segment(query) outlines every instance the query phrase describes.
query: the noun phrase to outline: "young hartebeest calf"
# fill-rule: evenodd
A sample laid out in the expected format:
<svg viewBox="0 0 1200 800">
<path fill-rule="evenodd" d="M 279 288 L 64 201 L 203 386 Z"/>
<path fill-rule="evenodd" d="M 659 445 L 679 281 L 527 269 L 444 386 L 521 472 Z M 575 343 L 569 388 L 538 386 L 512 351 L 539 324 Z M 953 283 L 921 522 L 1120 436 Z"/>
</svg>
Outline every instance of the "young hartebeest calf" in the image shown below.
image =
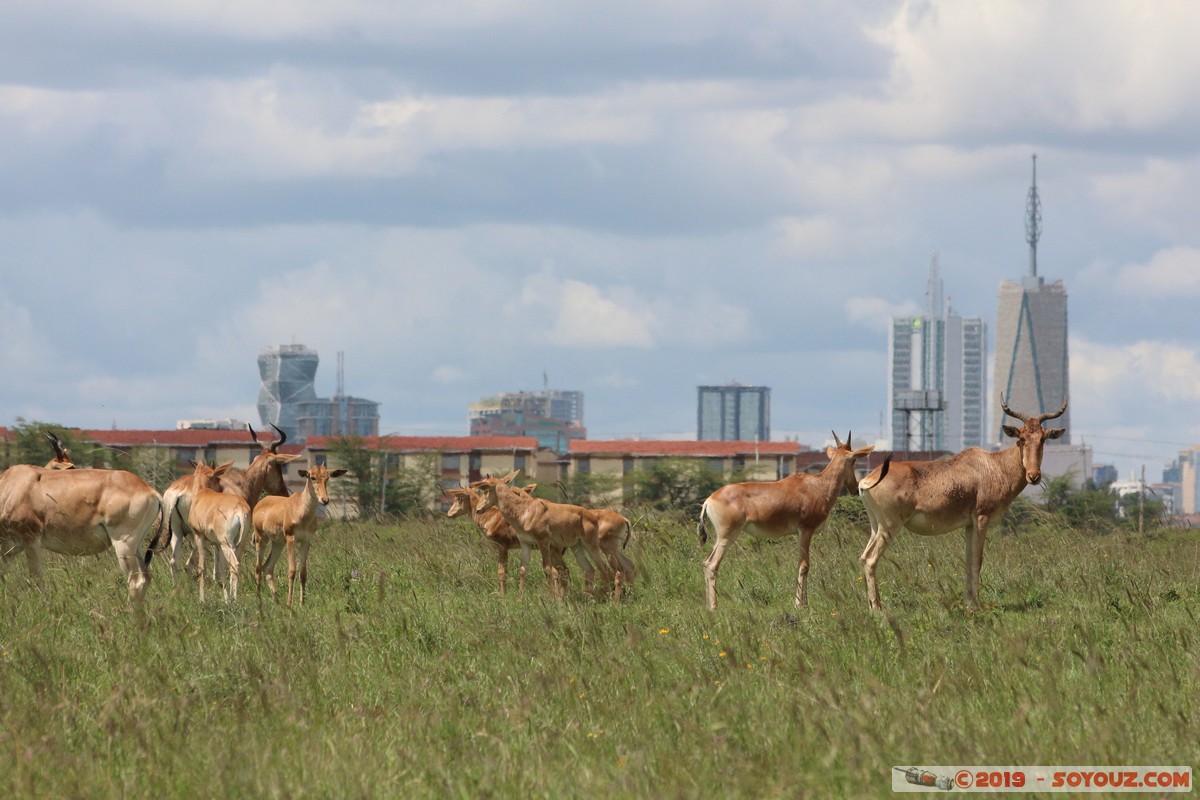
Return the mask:
<svg viewBox="0 0 1200 800">
<path fill-rule="evenodd" d="M 871 524 L 871 537 L 861 556 L 870 608 L 882 609 L 875 573 L 877 565 L 892 538 L 902 527 L 921 535 L 938 535 L 962 528 L 966 537 L 964 602 L 977 605 L 985 538 L 990 522 L 1001 520 L 1008 506 L 1027 485 L 1040 483 L 1044 441 L 1061 437 L 1064 429 L 1044 429 L 1041 424 L 1064 414 L 1068 404 L 1065 399 L 1059 411 L 1031 416 L 1012 411 L 1000 397 L 1003 412 L 1025 423 L 1022 428 L 1004 425 L 1004 434 L 1016 440 L 1012 446 L 994 453 L 971 447 L 945 460 L 928 462 L 893 462 L 889 459 L 858 484 Z"/>
<path fill-rule="evenodd" d="M 250 531 L 250 504 L 240 497 L 221 491 L 221 477 L 229 468 L 228 463 L 214 468 L 201 461 L 196 461 L 196 470 L 192 474 L 192 501 L 188 513 L 187 524 L 192 533 L 192 541 L 196 548 L 196 566 L 200 574 L 200 602 L 204 603 L 204 560 L 205 542 L 213 545 L 213 559 L 223 559 L 229 570 L 228 581 L 224 581 L 221 572 L 217 572 L 216 580 L 224 585 L 225 603 L 238 598 L 238 556 Z"/>
<path fill-rule="evenodd" d="M 141 549 L 162 509 L 161 499 L 156 491 L 137 476 L 123 470 L 51 469 L 27 465 L 16 465 L 0 473 L 0 574 L 14 554 L 25 550 L 32 580 L 39 585 L 42 580 L 42 549 L 69 555 L 93 555 L 112 548 L 127 579 L 129 598 L 134 605 L 140 604 L 150 579 L 148 551 L 143 559 Z"/>
<path fill-rule="evenodd" d="M 534 498 L 508 485 L 519 471 L 502 478 L 486 478 L 470 485 L 481 492 L 477 511 L 482 512 L 494 507 L 498 509 L 524 547 L 538 548 L 553 598 L 565 599 L 568 571 L 559 554 L 570 546 L 584 574 L 585 592 L 593 586 L 595 570 L 599 570 L 606 586 L 611 577 L 596 535 L 597 526 L 585 513 L 582 507 Z"/>
<path fill-rule="evenodd" d="M 749 482 L 726 485 L 709 496 L 702 506 L 698 528 L 701 544 L 707 541 L 706 520 L 712 523 L 716 536 L 714 548 L 704 562 L 707 607 L 710 611 L 717 608 L 716 580 L 719 567 L 726 550 L 743 531 L 764 538 L 779 538 L 799 532 L 799 566 L 795 601 L 798 608 L 807 605 L 807 582 L 811 538 L 825 523 L 842 489 L 854 494 L 859 491 L 854 462 L 872 452 L 873 446 L 851 450 L 849 433 L 845 444 L 834 434 L 835 447 L 826 449 L 830 462 L 821 473 L 814 475 L 797 473 L 774 482 Z"/>
<path fill-rule="evenodd" d="M 524 593 L 530 549 L 522 544 L 500 512 L 498 508 L 492 507 L 481 512 L 476 509 L 481 501 L 474 489 L 467 488 L 449 489 L 447 493 L 452 499 L 452 504 L 446 513 L 449 518 L 456 518 L 469 515 L 484 535 L 486 541 L 497 550 L 499 587 L 501 597 L 506 594 L 509 551 L 515 548 L 521 547 L 518 591 Z M 520 488 L 527 493 L 532 493 L 537 484 Z"/>
<path fill-rule="evenodd" d="M 331 470 L 319 465 L 307 470 L 299 470 L 297 474 L 306 479 L 303 491 L 289 497 L 265 496 L 256 507 L 253 520 L 256 561 L 255 574 L 259 593 L 264 574 L 273 598 L 277 594 L 273 574 L 274 566 L 284 546 L 288 549 L 289 587 L 287 605 L 291 607 L 297 570 L 300 578 L 300 604 L 304 605 L 307 576 L 307 558 L 317 526 L 317 504 L 324 506 L 329 502 L 327 481 L 346 474 L 346 469 Z"/>
<path fill-rule="evenodd" d="M 297 459 L 299 455 L 280 454 L 277 449 L 287 441 L 283 430 L 272 424 L 279 436 L 271 443 L 259 443 L 258 436 L 251 426 L 247 426 L 252 439 L 262 450 L 254 457 L 245 471 L 230 467 L 219 475 L 219 491 L 238 496 L 245 500 L 252 511 L 263 493 L 286 497 L 288 493 L 282 471 L 282 465 Z M 172 574 L 177 574 L 184 540 L 194 533 L 186 525 L 193 496 L 194 473 L 176 479 L 164 492 L 163 499 L 166 510 L 166 526 L 170 542 Z M 222 580 L 223 562 L 220 552 L 214 550 L 214 577 L 218 582 Z M 244 548 L 246 538 L 241 541 Z M 193 564 L 189 560 L 188 569 Z"/>
</svg>

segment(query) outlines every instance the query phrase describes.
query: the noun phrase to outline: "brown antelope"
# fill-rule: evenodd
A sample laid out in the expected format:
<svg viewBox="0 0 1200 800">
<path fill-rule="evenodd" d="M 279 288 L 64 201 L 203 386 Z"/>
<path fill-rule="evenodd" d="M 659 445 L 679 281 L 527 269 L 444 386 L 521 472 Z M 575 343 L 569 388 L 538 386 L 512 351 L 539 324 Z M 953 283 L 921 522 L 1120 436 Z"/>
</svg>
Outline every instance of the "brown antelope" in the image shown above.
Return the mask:
<svg viewBox="0 0 1200 800">
<path fill-rule="evenodd" d="M 42 580 L 42 549 L 69 555 L 91 555 L 112 548 L 127 579 L 129 599 L 136 605 L 140 605 L 150 578 L 149 566 L 151 551 L 141 556 L 141 550 L 162 509 L 162 501 L 157 492 L 134 474 L 122 470 L 52 469 L 18 464 L 0 474 L 0 573 L 16 552 L 25 551 L 31 576 L 39 586 Z"/>
<path fill-rule="evenodd" d="M 521 547 L 518 591 L 524 593 L 530 549 L 521 543 L 498 509 L 494 507 L 481 512 L 476 509 L 481 501 L 473 488 L 449 489 L 447 493 L 452 499 L 452 503 L 447 512 L 447 517 L 454 518 L 470 515 L 473 521 L 482 532 L 486 541 L 496 549 L 498 561 L 497 570 L 501 597 L 506 594 L 509 551 L 515 548 Z M 536 487 L 535 483 L 520 489 L 531 494 Z"/>
<path fill-rule="evenodd" d="M 994 453 L 971 447 L 945 460 L 928 462 L 892 462 L 890 457 L 858 484 L 871 524 L 871 537 L 861 556 L 870 608 L 882 609 L 875 573 L 877 565 L 893 536 L 903 527 L 919 535 L 939 535 L 962 527 L 966 538 L 964 600 L 969 606 L 977 603 L 986 532 L 993 521 L 999 521 L 1014 498 L 1028 485 L 1040 483 L 1044 441 L 1061 437 L 1064 429 L 1044 429 L 1041 424 L 1061 416 L 1067 408 L 1066 400 L 1057 412 L 1030 416 L 1010 410 L 1001 396 L 1003 412 L 1025 423 L 1022 428 L 1004 425 L 1004 434 L 1016 440 L 1012 446 Z"/>
<path fill-rule="evenodd" d="M 220 477 L 229 470 L 229 464 L 214 467 L 196 461 L 186 526 L 191 530 L 196 553 L 199 578 L 199 595 L 202 603 L 205 598 L 204 560 L 207 542 L 214 545 L 214 558 L 218 567 L 214 577 L 216 581 L 223 584 L 226 603 L 236 599 L 238 591 L 239 557 L 245 541 L 251 534 L 251 512 L 248 502 L 242 497 L 221 491 Z M 228 581 L 224 581 L 222 562 L 228 569 Z"/>
<path fill-rule="evenodd" d="M 707 608 L 714 611 L 717 606 L 716 577 L 725 552 L 743 531 L 760 537 L 778 538 L 799 533 L 799 564 L 795 602 L 798 608 L 807 606 L 807 577 L 809 570 L 809 551 L 812 537 L 825 523 L 842 489 L 856 495 L 859 488 L 854 463 L 872 452 L 873 446 L 851 450 L 849 433 L 844 444 L 834 432 L 835 447 L 825 449 L 830 462 L 821 473 L 814 475 L 797 473 L 774 482 L 748 482 L 726 485 L 709 496 L 702 506 L 697 530 L 702 544 L 707 541 L 707 522 L 711 524 L 716 535 L 715 546 L 704 562 Z"/>
<path fill-rule="evenodd" d="M 494 507 L 498 509 L 524 547 L 538 548 L 553 598 L 562 600 L 565 596 L 568 571 L 559 554 L 570 546 L 584 574 L 585 592 L 594 586 L 595 570 L 599 570 L 605 586 L 611 578 L 605 558 L 598 542 L 596 525 L 582 507 L 542 500 L 512 488 L 509 484 L 520 470 L 502 478 L 487 478 L 470 485 L 481 492 L 477 511 L 482 512 Z"/>
<path fill-rule="evenodd" d="M 607 558 L 609 567 L 612 571 L 614 584 L 613 589 L 614 598 L 620 599 L 623 587 L 633 582 L 635 568 L 631 560 L 624 554 L 623 549 L 628 542 L 632 532 L 632 524 L 628 518 L 611 509 L 592 509 L 584 508 L 584 513 L 594 527 L 594 534 L 599 548 Z"/>
<path fill-rule="evenodd" d="M 262 499 L 256 508 L 253 519 L 256 560 L 255 573 L 259 594 L 264 574 L 273 598 L 277 594 L 272 570 L 285 544 L 288 552 L 289 577 L 288 606 L 292 605 L 293 591 L 298 570 L 300 579 L 300 604 L 304 605 L 307 576 L 307 559 L 317 525 L 317 504 L 324 506 L 329 502 L 327 481 L 346 474 L 346 469 L 331 470 L 319 465 L 307 470 L 299 470 L 297 474 L 306 479 L 303 491 L 289 497 L 268 496 Z"/>
<path fill-rule="evenodd" d="M 263 492 L 272 495 L 287 497 L 288 493 L 282 471 L 282 465 L 297 459 L 299 455 L 278 454 L 278 448 L 286 442 L 286 433 L 272 424 L 279 436 L 268 444 L 259 443 L 258 436 L 249 424 L 248 427 L 252 440 L 261 447 L 261 451 L 251 462 L 246 471 L 230 468 L 219 474 L 219 490 L 242 498 L 253 510 Z M 194 483 L 194 473 L 180 477 L 165 490 L 163 498 L 167 514 L 166 523 L 170 538 L 172 575 L 177 574 L 183 541 L 193 534 L 187 524 Z M 215 580 L 220 581 L 223 561 L 219 552 L 214 551 Z"/>
</svg>

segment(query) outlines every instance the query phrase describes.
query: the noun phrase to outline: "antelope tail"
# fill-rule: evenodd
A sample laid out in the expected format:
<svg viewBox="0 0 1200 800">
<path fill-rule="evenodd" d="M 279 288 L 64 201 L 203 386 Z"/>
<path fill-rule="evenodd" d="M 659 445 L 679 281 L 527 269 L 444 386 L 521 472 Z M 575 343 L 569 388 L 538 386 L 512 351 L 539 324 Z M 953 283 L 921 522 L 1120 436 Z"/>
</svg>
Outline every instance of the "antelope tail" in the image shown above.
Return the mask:
<svg viewBox="0 0 1200 800">
<path fill-rule="evenodd" d="M 699 521 L 697 527 L 697 532 L 699 540 L 702 545 L 707 542 L 708 535 L 706 523 L 707 517 L 707 499 L 701 507 Z"/>
<path fill-rule="evenodd" d="M 893 457 L 894 453 L 888 453 L 882 465 L 879 477 L 870 487 L 860 487 L 860 491 L 863 489 L 872 489 L 879 485 L 884 479 L 888 473 L 891 461 Z"/>
<path fill-rule="evenodd" d="M 169 529 L 170 524 L 162 498 L 159 495 L 159 516 L 161 520 L 156 527 L 155 533 L 151 540 L 145 555 L 144 563 L 144 567 L 148 569 L 154 552 L 164 528 Z"/>
</svg>

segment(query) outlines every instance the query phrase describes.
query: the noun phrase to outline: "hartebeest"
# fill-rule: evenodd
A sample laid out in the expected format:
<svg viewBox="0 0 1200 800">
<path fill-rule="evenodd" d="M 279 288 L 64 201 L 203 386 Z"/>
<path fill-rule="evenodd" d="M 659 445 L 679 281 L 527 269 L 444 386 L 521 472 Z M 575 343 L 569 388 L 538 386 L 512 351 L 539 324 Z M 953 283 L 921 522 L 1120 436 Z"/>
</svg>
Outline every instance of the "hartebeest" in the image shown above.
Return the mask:
<svg viewBox="0 0 1200 800">
<path fill-rule="evenodd" d="M 469 515 L 484 535 L 486 541 L 496 549 L 498 561 L 497 571 L 501 597 L 506 594 L 509 553 L 514 548 L 521 548 L 521 561 L 519 569 L 518 592 L 524 592 L 530 550 L 528 546 L 523 545 L 498 509 L 493 507 L 480 512 L 477 507 L 481 501 L 474 489 L 468 488 L 449 489 L 447 493 L 452 499 L 451 507 L 447 511 L 447 517 L 456 518 Z M 527 493 L 531 493 L 537 484 L 520 488 Z"/>
<path fill-rule="evenodd" d="M 327 481 L 346 474 L 346 469 L 329 470 L 325 466 L 317 465 L 308 470 L 299 470 L 297 474 L 306 479 L 303 491 L 289 497 L 264 497 L 255 509 L 253 520 L 256 560 L 255 573 L 259 593 L 264 574 L 273 598 L 276 592 L 273 572 L 275 564 L 285 544 L 288 552 L 289 576 L 288 606 L 291 606 L 297 571 L 300 578 L 300 604 L 304 605 L 307 576 L 307 558 L 317 526 L 317 505 L 325 506 L 329 502 Z"/>
<path fill-rule="evenodd" d="M 702 506 L 697 530 L 702 544 L 707 541 L 706 520 L 711 523 L 717 538 L 714 547 L 704 562 L 707 608 L 714 611 L 717 606 L 716 581 L 718 570 L 726 550 L 743 531 L 763 538 L 778 538 L 799 533 L 799 564 L 795 601 L 798 608 L 807 605 L 807 582 L 811 538 L 824 525 L 842 489 L 856 494 L 859 488 L 854 463 L 873 451 L 873 445 L 851 450 L 849 433 L 844 444 L 834 432 L 835 447 L 825 449 L 830 462 L 818 475 L 794 474 L 777 481 L 736 483 L 724 486 L 708 497 Z"/>
<path fill-rule="evenodd" d="M 871 537 L 861 556 L 870 608 L 882 609 L 875 573 L 877 565 L 893 536 L 903 527 L 919 535 L 938 535 L 962 528 L 966 539 L 964 601 L 971 606 L 977 602 L 986 533 L 991 522 L 1000 520 L 1009 505 L 1027 485 L 1040 483 L 1044 441 L 1061 437 L 1064 429 L 1044 429 L 1041 424 L 1061 416 L 1068 406 L 1065 399 L 1059 411 L 1032 416 L 1010 410 L 1001 396 L 1003 412 L 1025 423 L 1022 428 L 1003 425 L 1005 435 L 1016 440 L 1010 447 L 994 453 L 971 447 L 945 460 L 928 462 L 887 462 L 861 480 L 859 486 L 870 521 Z"/>
<path fill-rule="evenodd" d="M 586 516 L 582 507 L 534 498 L 509 486 L 519 471 L 502 478 L 486 478 L 470 485 L 481 492 L 477 511 L 498 508 L 522 544 L 539 550 L 552 596 L 559 600 L 565 598 L 567 573 L 564 562 L 557 555 L 570 547 L 584 572 L 585 591 L 593 585 L 595 570 L 599 570 L 603 583 L 607 585 L 611 577 L 596 535 L 596 525 Z"/>
<path fill-rule="evenodd" d="M 127 579 L 129 598 L 135 604 L 140 604 L 150 579 L 148 551 L 143 558 L 141 550 L 162 509 L 162 501 L 157 492 L 136 475 L 122 470 L 50 469 L 27 465 L 16 465 L 0 474 L 0 572 L 18 551 L 25 550 L 31 576 L 37 584 L 42 581 L 42 549 L 72 555 L 92 555 L 112 547 Z"/>
<path fill-rule="evenodd" d="M 222 559 L 229 572 L 226 584 L 219 569 L 216 574 L 216 580 L 224 584 L 224 595 L 227 602 L 237 599 L 239 576 L 239 556 L 245 540 L 251 533 L 251 510 L 248 502 L 242 497 L 220 491 L 220 477 L 229 469 L 229 464 L 213 467 L 201 462 L 195 462 L 190 505 L 187 517 L 187 526 L 191 530 L 198 563 L 199 583 L 199 595 L 202 603 L 205 598 L 204 560 L 207 542 L 214 545 L 214 559 Z"/>
<path fill-rule="evenodd" d="M 252 511 L 263 493 L 286 497 L 288 493 L 281 466 L 296 459 L 299 455 L 280 454 L 277 449 L 286 442 L 286 433 L 272 423 L 279 437 L 269 443 L 260 443 L 257 435 L 251 426 L 247 426 L 253 441 L 261 446 L 261 452 L 254 457 L 245 471 L 230 467 L 219 475 L 220 491 L 238 496 L 245 500 Z M 177 573 L 183 541 L 193 534 L 187 524 L 194 482 L 194 473 L 179 478 L 165 490 L 163 497 L 171 546 L 171 562 L 173 574 Z M 215 578 L 220 581 L 223 562 L 220 552 L 214 552 Z"/>
<path fill-rule="evenodd" d="M 631 560 L 622 552 L 632 534 L 632 524 L 628 518 L 616 511 L 604 508 L 596 509 L 583 508 L 585 515 L 594 527 L 594 534 L 589 530 L 588 536 L 594 535 L 599 549 L 608 560 L 608 564 L 613 576 L 613 598 L 620 598 L 624 587 L 632 583 L 634 578 L 635 568 Z"/>
</svg>

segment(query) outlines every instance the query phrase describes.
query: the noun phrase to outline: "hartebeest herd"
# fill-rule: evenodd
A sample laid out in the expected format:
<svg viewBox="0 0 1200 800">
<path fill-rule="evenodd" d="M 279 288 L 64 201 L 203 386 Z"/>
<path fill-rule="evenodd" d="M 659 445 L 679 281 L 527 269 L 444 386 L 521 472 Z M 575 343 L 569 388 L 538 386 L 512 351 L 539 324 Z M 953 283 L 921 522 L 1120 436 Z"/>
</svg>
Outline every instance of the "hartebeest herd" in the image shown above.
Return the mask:
<svg viewBox="0 0 1200 800">
<path fill-rule="evenodd" d="M 97 554 L 111 547 L 127 580 L 130 601 L 140 604 L 150 579 L 149 565 L 157 542 L 164 533 L 170 538 L 172 573 L 178 573 L 182 542 L 189 536 L 194 545 L 201 601 L 205 593 L 205 551 L 213 546 L 215 579 L 223 585 L 226 601 L 236 599 L 241 554 L 250 538 L 255 544 L 255 579 L 260 591 L 264 579 L 275 596 L 274 564 L 285 548 L 288 554 L 288 606 L 292 603 L 297 575 L 303 605 L 307 581 L 307 559 L 317 525 L 317 507 L 329 503 L 327 483 L 347 471 L 317 466 L 297 472 L 305 481 L 304 490 L 289 497 L 281 467 L 299 456 L 278 453 L 287 436 L 277 427 L 278 438 L 264 446 L 245 471 L 195 462 L 193 473 L 178 479 L 161 495 L 133 473 L 120 470 L 78 469 L 57 437 L 47 433 L 56 455 L 45 467 L 18 464 L 0 473 L 0 575 L 15 554 L 25 551 L 32 580 L 41 584 L 43 550 L 70 555 Z M 921 535 L 937 535 L 961 528 L 966 535 L 964 600 L 976 605 L 986 532 L 1027 485 L 1040 483 L 1044 442 L 1061 436 L 1063 431 L 1042 426 L 1066 412 L 1066 401 L 1057 412 L 1030 415 L 1011 410 L 1001 398 L 1002 410 L 1025 425 L 1003 427 L 1014 444 L 996 453 L 972 447 L 940 462 L 894 462 L 891 458 L 859 480 L 855 467 L 874 447 L 852 448 L 850 434 L 827 449 L 828 465 L 818 475 L 795 474 L 776 481 L 726 484 L 703 502 L 697 531 L 703 544 L 711 526 L 716 543 L 704 562 L 706 604 L 713 611 L 717 605 L 716 577 L 727 548 L 743 533 L 764 537 L 800 536 L 795 605 L 806 606 L 810 546 L 842 491 L 861 495 L 870 521 L 871 534 L 861 558 L 870 608 L 882 609 L 875 571 L 892 537 L 903 527 Z M 530 551 L 538 550 L 552 596 L 560 600 L 567 594 L 568 570 L 562 557 L 569 548 L 583 573 L 584 591 L 619 599 L 635 577 L 635 566 L 623 551 L 633 530 L 629 519 L 615 511 L 550 501 L 533 495 L 534 486 L 516 487 L 515 472 L 450 490 L 449 517 L 469 516 L 497 552 L 500 595 L 506 593 L 508 553 L 520 547 L 519 590 L 524 591 Z"/>
</svg>

